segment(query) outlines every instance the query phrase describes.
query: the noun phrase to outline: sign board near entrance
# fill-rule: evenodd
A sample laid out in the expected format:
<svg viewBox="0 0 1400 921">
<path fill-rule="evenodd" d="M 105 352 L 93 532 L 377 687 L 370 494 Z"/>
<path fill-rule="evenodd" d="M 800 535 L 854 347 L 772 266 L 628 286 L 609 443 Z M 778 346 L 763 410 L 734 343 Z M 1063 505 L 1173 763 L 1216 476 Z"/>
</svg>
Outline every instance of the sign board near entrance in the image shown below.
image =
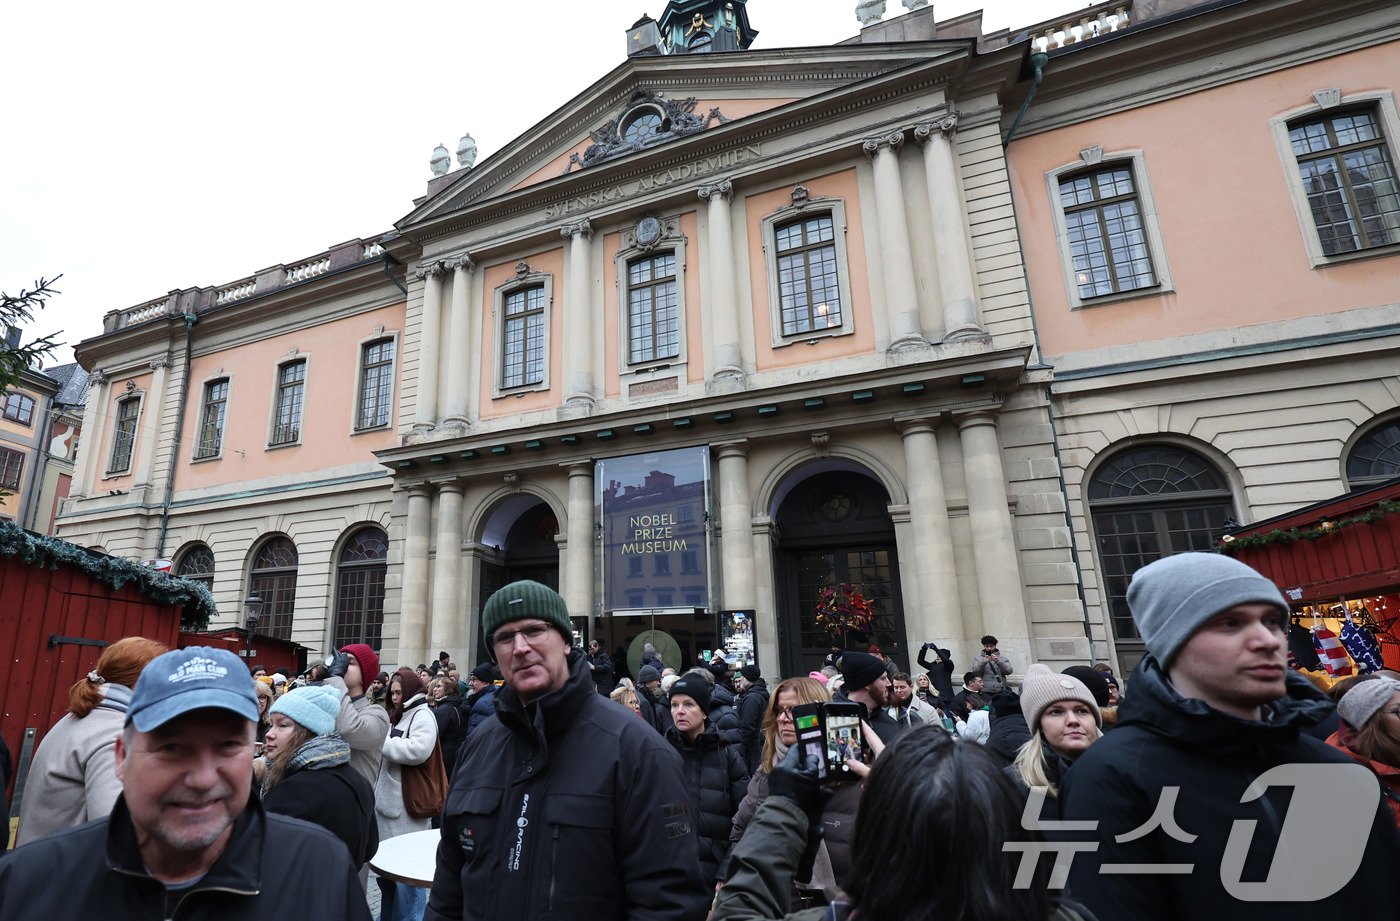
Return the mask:
<svg viewBox="0 0 1400 921">
<path fill-rule="evenodd" d="M 695 447 L 599 460 L 595 480 L 599 487 L 599 519 L 602 531 L 603 607 L 606 612 L 637 611 L 674 607 L 709 608 L 709 563 L 707 522 L 709 517 L 709 456 L 707 447 Z"/>
</svg>

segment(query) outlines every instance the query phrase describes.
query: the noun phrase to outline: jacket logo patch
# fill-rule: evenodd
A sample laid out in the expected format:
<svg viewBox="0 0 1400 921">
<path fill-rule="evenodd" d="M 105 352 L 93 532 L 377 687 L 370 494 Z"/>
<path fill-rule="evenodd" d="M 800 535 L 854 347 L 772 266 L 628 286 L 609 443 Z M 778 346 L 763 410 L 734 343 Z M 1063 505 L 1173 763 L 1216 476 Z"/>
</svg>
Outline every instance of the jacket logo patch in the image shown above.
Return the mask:
<svg viewBox="0 0 1400 921">
<path fill-rule="evenodd" d="M 521 858 L 523 853 L 524 839 L 529 822 L 527 815 L 530 801 L 529 793 L 523 794 L 519 816 L 516 821 L 517 831 L 516 842 L 510 853 L 507 864 L 509 871 L 519 871 Z"/>
<path fill-rule="evenodd" d="M 459 835 L 459 846 L 462 852 L 465 862 L 469 864 L 474 860 L 476 845 L 471 828 L 464 828 Z"/>
</svg>

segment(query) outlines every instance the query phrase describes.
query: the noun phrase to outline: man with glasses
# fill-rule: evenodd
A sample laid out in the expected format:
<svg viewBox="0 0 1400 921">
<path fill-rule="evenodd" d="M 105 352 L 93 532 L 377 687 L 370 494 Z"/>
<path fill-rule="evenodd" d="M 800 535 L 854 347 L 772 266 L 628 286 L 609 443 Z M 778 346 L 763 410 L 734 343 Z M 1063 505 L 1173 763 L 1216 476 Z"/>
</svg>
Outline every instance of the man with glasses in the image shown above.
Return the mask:
<svg viewBox="0 0 1400 921">
<path fill-rule="evenodd" d="M 584 653 L 572 648 L 572 624 L 564 601 L 556 592 L 538 582 L 520 581 L 496 591 L 482 610 L 481 628 L 506 684 L 496 696 L 496 716 L 482 724 L 465 742 L 445 805 L 436 869 L 425 921 L 512 921 L 544 917 L 686 921 L 703 918 L 708 904 L 679 754 L 632 712 L 597 694 Z"/>
<path fill-rule="evenodd" d="M 124 729 L 115 742 L 116 773 L 124 789 L 109 817 L 32 842 L 0 860 L 0 918 L 249 918 L 285 915 L 293 905 L 299 919 L 370 921 L 367 903 L 345 844 L 322 828 L 265 811 L 251 790 L 253 741 L 258 709 L 247 667 L 230 651 L 199 646 L 166 652 L 146 665 L 132 693 Z"/>
</svg>

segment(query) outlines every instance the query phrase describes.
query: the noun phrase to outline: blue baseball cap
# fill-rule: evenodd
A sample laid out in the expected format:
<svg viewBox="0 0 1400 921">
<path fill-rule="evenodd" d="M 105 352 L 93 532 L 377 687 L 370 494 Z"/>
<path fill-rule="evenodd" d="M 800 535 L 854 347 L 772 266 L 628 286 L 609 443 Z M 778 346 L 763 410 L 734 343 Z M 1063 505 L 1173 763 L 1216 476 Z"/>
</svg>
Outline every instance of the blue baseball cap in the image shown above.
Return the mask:
<svg viewBox="0 0 1400 921">
<path fill-rule="evenodd" d="M 256 694 L 247 669 L 236 655 L 227 650 L 207 647 L 188 647 L 165 653 L 154 659 L 143 669 L 134 689 L 127 710 L 127 719 L 138 731 L 149 732 L 180 716 L 197 709 L 213 708 L 231 711 L 252 722 L 259 718 Z"/>
</svg>

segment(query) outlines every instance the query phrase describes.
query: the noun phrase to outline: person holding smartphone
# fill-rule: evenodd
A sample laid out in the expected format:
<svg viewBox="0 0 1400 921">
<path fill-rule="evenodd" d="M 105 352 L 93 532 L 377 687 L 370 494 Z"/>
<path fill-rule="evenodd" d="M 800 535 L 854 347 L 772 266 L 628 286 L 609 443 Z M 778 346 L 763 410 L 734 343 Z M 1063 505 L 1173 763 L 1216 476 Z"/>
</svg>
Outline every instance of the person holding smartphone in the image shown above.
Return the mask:
<svg viewBox="0 0 1400 921">
<path fill-rule="evenodd" d="M 989 697 L 1006 687 L 1006 678 L 1012 674 L 1013 669 L 1010 660 L 998 650 L 998 639 L 991 634 L 981 637 L 982 651 L 971 671 L 982 679 L 984 694 Z"/>
</svg>

